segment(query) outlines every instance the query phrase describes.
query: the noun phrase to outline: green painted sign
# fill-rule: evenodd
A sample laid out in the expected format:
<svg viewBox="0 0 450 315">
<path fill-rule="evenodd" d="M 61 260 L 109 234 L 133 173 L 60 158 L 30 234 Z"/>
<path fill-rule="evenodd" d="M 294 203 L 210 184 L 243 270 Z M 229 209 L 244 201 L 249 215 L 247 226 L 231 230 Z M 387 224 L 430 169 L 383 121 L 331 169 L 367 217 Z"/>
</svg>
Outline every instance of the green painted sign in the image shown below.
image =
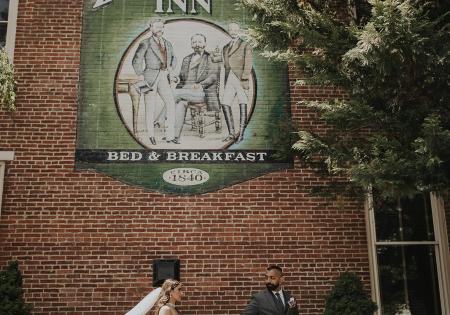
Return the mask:
<svg viewBox="0 0 450 315">
<path fill-rule="evenodd" d="M 221 0 L 94 0 L 85 2 L 82 41 L 76 163 L 77 169 L 90 169 L 105 173 L 124 182 L 166 193 L 183 194 L 197 194 L 212 191 L 274 171 L 291 167 L 290 142 L 289 84 L 287 65 L 270 62 L 252 49 L 245 36 L 249 18 L 237 5 L 237 1 Z"/>
</svg>

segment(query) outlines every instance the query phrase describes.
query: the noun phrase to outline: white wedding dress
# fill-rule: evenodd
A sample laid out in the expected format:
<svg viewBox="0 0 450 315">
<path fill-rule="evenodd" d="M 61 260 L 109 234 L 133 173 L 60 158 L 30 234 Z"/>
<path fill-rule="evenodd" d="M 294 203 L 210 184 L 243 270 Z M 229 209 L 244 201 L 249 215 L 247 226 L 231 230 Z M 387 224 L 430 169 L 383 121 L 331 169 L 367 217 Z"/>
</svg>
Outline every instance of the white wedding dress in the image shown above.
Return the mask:
<svg viewBox="0 0 450 315">
<path fill-rule="evenodd" d="M 146 315 L 151 309 L 157 301 L 159 295 L 161 291 L 160 287 L 153 290 L 138 303 L 135 307 L 125 314 L 126 315 Z"/>
</svg>

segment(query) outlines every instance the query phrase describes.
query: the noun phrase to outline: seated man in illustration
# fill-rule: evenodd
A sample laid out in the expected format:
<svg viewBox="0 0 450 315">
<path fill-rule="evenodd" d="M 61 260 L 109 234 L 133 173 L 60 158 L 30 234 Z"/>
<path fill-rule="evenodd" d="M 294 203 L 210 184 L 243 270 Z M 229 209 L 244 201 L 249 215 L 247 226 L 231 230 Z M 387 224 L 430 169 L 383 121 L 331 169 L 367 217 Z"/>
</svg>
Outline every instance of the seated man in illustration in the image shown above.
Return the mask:
<svg viewBox="0 0 450 315">
<path fill-rule="evenodd" d="M 176 104 L 175 131 L 175 142 L 179 143 L 182 130 L 186 114 L 188 103 L 198 103 L 205 102 L 207 107 L 207 111 L 220 111 L 220 106 L 217 88 L 217 84 L 220 72 L 218 64 L 213 62 L 211 55 L 205 50 L 206 44 L 206 37 L 202 34 L 196 34 L 191 37 L 191 46 L 194 51 L 183 59 L 179 76 L 179 82 L 174 92 Z"/>
</svg>

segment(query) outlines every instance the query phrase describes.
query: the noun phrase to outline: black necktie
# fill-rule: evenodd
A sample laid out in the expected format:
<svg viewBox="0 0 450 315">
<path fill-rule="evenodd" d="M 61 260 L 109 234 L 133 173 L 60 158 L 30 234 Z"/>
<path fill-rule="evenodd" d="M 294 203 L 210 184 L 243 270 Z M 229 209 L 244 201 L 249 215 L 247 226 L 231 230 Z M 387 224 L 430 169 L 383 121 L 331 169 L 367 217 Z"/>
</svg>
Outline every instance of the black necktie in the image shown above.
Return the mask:
<svg viewBox="0 0 450 315">
<path fill-rule="evenodd" d="M 284 305 L 282 301 L 279 293 L 278 292 L 274 293 L 277 301 L 277 303 L 279 308 L 284 311 Z"/>
</svg>

